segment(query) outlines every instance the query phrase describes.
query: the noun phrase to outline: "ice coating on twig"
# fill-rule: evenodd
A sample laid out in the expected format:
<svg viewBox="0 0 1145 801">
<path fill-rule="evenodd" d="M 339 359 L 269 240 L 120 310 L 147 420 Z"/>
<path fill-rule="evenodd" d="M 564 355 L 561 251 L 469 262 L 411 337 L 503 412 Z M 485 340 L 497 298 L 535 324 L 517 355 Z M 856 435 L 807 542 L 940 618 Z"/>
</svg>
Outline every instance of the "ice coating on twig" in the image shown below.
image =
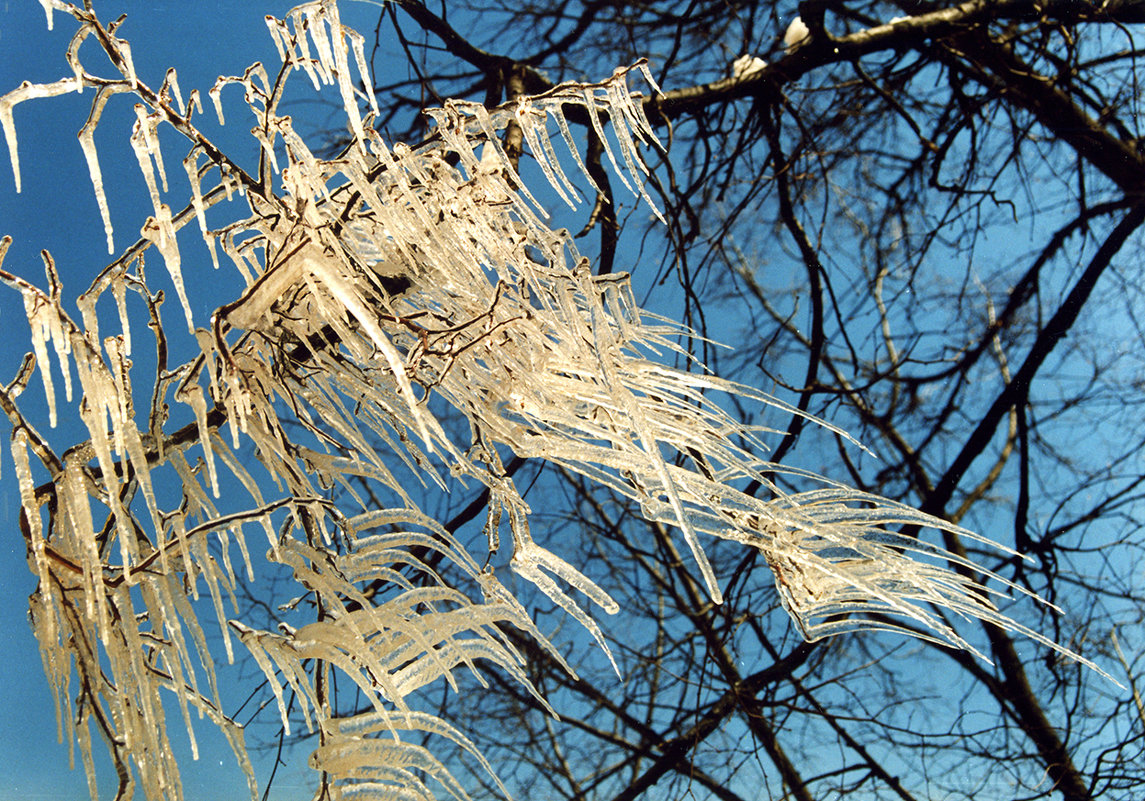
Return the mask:
<svg viewBox="0 0 1145 801">
<path fill-rule="evenodd" d="M 83 80 L 71 76 L 49 84 L 35 84 L 25 81 L 17 88 L 0 97 L 0 126 L 4 131 L 17 193 L 21 192 L 21 178 L 17 145 L 17 137 L 12 110 L 15 105 L 26 100 L 57 96 L 72 91 L 77 91 L 83 88 Z"/>
</svg>

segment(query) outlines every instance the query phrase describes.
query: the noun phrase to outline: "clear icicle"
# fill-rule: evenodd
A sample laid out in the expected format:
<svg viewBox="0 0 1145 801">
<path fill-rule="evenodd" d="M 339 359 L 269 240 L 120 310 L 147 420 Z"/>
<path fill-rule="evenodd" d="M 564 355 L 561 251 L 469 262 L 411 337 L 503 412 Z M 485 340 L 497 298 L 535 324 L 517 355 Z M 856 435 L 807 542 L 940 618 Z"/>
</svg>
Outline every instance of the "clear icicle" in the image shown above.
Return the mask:
<svg viewBox="0 0 1145 801">
<path fill-rule="evenodd" d="M 15 124 L 13 120 L 12 109 L 14 101 L 9 102 L 7 96 L 0 98 L 0 125 L 3 129 L 7 146 L 9 151 L 12 171 L 14 177 L 15 189 L 18 195 L 21 191 L 21 177 Z M 28 86 L 26 80 L 22 86 Z"/>
<path fill-rule="evenodd" d="M 293 55 L 293 49 L 290 45 L 289 37 L 283 29 L 283 24 L 272 15 L 265 15 L 265 22 L 267 26 L 272 40 L 277 50 L 280 61 L 285 65 L 292 65 L 296 70 L 299 66 L 294 62 Z"/>
<path fill-rule="evenodd" d="M 157 217 L 148 218 L 141 231 L 141 236 L 156 245 L 164 260 L 165 265 L 174 286 L 185 316 L 189 333 L 194 333 L 194 323 L 191 307 L 181 269 L 181 258 L 170 208 L 166 204 L 160 203 L 157 208 Z"/>
<path fill-rule="evenodd" d="M 328 17 L 328 25 L 334 41 L 331 49 L 334 62 L 333 69 L 343 101 L 345 111 L 357 147 L 364 148 L 365 138 L 355 92 L 351 81 L 349 65 L 345 43 L 346 33 L 341 25 L 337 4 L 330 3 L 322 7 Z M 362 72 L 364 80 L 367 73 Z M 323 30 L 319 25 L 316 30 Z M 358 63 L 364 63 L 364 58 Z"/>
<path fill-rule="evenodd" d="M 220 77 L 208 92 L 217 115 L 220 127 L 225 125 L 225 119 L 221 99 L 221 91 L 223 86 L 230 82 L 230 79 Z"/>
<path fill-rule="evenodd" d="M 163 193 L 169 192 L 162 153 L 157 134 L 157 127 L 160 117 L 156 114 L 146 113 L 141 105 L 137 104 L 135 107 L 142 141 L 147 153 L 158 171 Z"/>
<path fill-rule="evenodd" d="M 142 106 L 137 104 L 136 109 L 137 119 L 130 140 L 131 145 L 148 189 L 152 204 L 156 214 L 162 203 L 156 181 L 152 158 L 155 152 L 153 148 L 153 137 L 148 124 L 145 111 Z"/>
<path fill-rule="evenodd" d="M 202 191 L 198 160 L 202 152 L 201 148 L 197 145 L 191 149 L 183 162 L 192 193 L 191 203 L 199 226 L 201 236 L 209 251 L 214 269 L 219 270 L 219 263 L 215 237 L 208 232 L 205 212 L 206 208 Z"/>
<path fill-rule="evenodd" d="M 123 281 L 114 281 L 111 286 L 119 318 L 124 356 L 129 357 L 131 353 L 131 332 L 126 300 L 126 288 Z"/>
<path fill-rule="evenodd" d="M 201 388 L 195 383 L 188 381 L 183 383 L 175 393 L 175 399 L 192 407 L 199 433 L 199 443 L 202 447 L 207 468 L 213 497 L 219 498 L 219 486 L 207 420 L 206 403 Z"/>
<path fill-rule="evenodd" d="M 41 296 L 27 289 L 23 294 L 26 315 L 31 331 L 33 350 L 39 365 L 49 416 L 49 426 L 55 428 L 57 421 L 56 401 L 51 371 L 51 367 L 46 344 L 51 332 L 51 327 L 47 318 L 54 311 Z"/>
<path fill-rule="evenodd" d="M 105 235 L 109 254 L 114 254 L 114 247 L 113 230 L 108 203 L 104 189 L 101 171 L 93 138 L 94 126 L 90 129 L 86 126 L 79 134 L 79 142 L 85 158 L 96 197 L 97 203 L 104 225 Z"/>
<path fill-rule="evenodd" d="M 170 88 L 171 93 L 175 103 L 176 110 L 182 115 L 187 115 L 189 110 L 184 104 L 182 96 L 178 82 L 176 70 L 173 68 L 169 68 L 164 79 L 164 85 Z"/>
<path fill-rule="evenodd" d="M 46 23 L 49 31 L 53 30 L 53 10 L 58 9 L 66 11 L 68 7 L 60 0 L 38 0 L 46 15 Z"/>
</svg>

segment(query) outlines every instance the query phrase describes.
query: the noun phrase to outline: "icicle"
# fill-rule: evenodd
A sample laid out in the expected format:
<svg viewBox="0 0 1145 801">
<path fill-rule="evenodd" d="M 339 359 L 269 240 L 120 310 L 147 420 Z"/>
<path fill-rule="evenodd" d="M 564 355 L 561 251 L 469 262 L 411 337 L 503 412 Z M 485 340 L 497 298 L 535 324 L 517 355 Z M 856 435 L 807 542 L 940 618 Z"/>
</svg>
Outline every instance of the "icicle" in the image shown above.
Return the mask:
<svg viewBox="0 0 1145 801">
<path fill-rule="evenodd" d="M 170 210 L 166 204 L 160 203 L 157 208 L 157 217 L 149 217 L 141 230 L 141 236 L 155 245 L 161 253 L 184 312 L 189 332 L 194 334 L 194 325 L 192 312 L 181 270 L 181 260 Z"/>
<path fill-rule="evenodd" d="M 12 115 L 12 107 L 14 103 L 7 102 L 7 96 L 0 98 L 0 124 L 3 128 L 8 149 L 10 153 L 10 161 L 14 177 L 15 188 L 18 195 L 21 191 L 21 179 L 17 146 L 16 132 Z M 23 85 L 25 86 L 29 83 L 25 81 Z"/>
<path fill-rule="evenodd" d="M 314 68 L 314 60 L 311 56 L 308 39 L 306 35 L 308 29 L 314 37 L 321 35 L 317 30 L 321 27 L 319 22 L 315 21 L 313 25 L 303 21 L 304 16 L 314 16 L 316 11 L 320 6 L 316 3 L 311 3 L 294 9 L 291 13 L 295 31 L 291 36 L 287 30 L 283 31 L 284 40 L 288 42 L 292 41 L 297 43 L 299 50 L 299 54 L 296 60 L 291 50 L 291 56 L 296 66 L 300 64 L 311 80 L 314 90 L 319 90 L 323 84 L 327 84 L 331 82 L 324 63 L 320 62 L 321 73 Z"/>
<path fill-rule="evenodd" d="M 40 3 L 46 15 L 47 27 L 49 31 L 53 30 L 53 8 L 60 8 L 66 10 L 66 6 L 59 0 L 39 0 Z"/>
<path fill-rule="evenodd" d="M 334 61 L 334 71 L 343 101 L 344 107 L 357 148 L 364 152 L 365 137 L 354 88 L 351 82 L 346 41 L 347 33 L 341 24 L 337 2 L 331 2 L 322 6 L 328 17 L 328 24 L 333 41 L 330 46 Z M 370 86 L 369 74 L 364 68 L 364 53 L 358 61 L 363 85 Z M 322 41 L 318 43 L 320 53 L 325 53 L 326 36 L 322 36 Z M 367 93 L 371 100 L 371 108 L 377 113 L 376 101 L 372 93 Z M 315 26 L 310 29 L 313 35 L 322 26 Z M 362 45 L 359 40 L 356 52 L 361 51 Z"/>
<path fill-rule="evenodd" d="M 581 173 L 588 181 L 591 186 L 597 193 L 601 193 L 602 191 L 590 174 L 588 169 L 579 153 L 579 148 L 569 128 L 567 120 L 559 107 L 554 112 L 562 138 L 569 151 L 572 155 Z"/>
<path fill-rule="evenodd" d="M 130 139 L 130 143 L 132 147 L 149 192 L 153 208 L 158 212 L 161 202 L 152 162 L 153 156 L 162 176 L 161 159 L 158 154 L 158 144 L 149 125 L 145 108 L 140 104 L 136 104 L 135 109 L 137 117 Z M 166 191 L 166 182 L 163 176 L 164 191 Z"/>
<path fill-rule="evenodd" d="M 193 761 L 200 757 L 188 702 L 192 695 L 198 697 L 197 680 L 179 621 L 179 616 L 172 598 L 169 583 L 161 577 L 142 584 L 142 593 L 154 628 L 165 632 L 173 645 L 159 649 L 171 679 L 168 686 L 174 692 L 187 735 Z M 183 669 L 184 664 L 187 668 L 186 678 Z"/>
<path fill-rule="evenodd" d="M 71 326 L 59 304 L 58 291 L 53 294 L 50 305 L 42 305 L 38 314 L 40 324 L 45 327 L 47 339 L 51 340 L 64 383 L 65 399 L 70 402 L 72 398 L 72 390 L 70 365 L 71 343 L 65 332 L 65 322 Z M 43 254 L 48 265 L 48 273 L 53 275 L 54 267 L 45 250 Z M 50 362 L 44 361 L 43 365 L 44 371 L 50 371 Z"/>
<path fill-rule="evenodd" d="M 201 389 L 198 384 L 186 379 L 176 390 L 175 399 L 190 406 L 194 413 L 198 429 L 199 436 L 197 441 L 203 451 L 207 467 L 213 497 L 220 498 L 218 480 L 211 442 L 210 429 L 207 423 L 206 403 Z"/>
<path fill-rule="evenodd" d="M 223 109 L 221 101 L 221 91 L 223 86 L 227 85 L 232 79 L 220 77 L 208 92 L 211 99 L 217 115 L 220 126 L 225 126 L 225 121 Z"/>
<path fill-rule="evenodd" d="M 273 16 L 268 14 L 264 19 L 269 31 L 272 40 L 277 50 L 280 61 L 285 65 L 292 65 L 295 70 L 299 67 L 294 58 L 294 51 L 290 43 L 289 35 L 283 29 L 283 23 Z"/>
<path fill-rule="evenodd" d="M 528 202 L 543 215 L 547 218 L 543 205 L 538 202 L 521 179 L 516 169 L 511 163 L 498 138 L 494 121 L 488 111 L 480 104 L 473 103 L 466 105 L 485 136 L 485 141 L 494 146 L 501 160 L 502 168 Z"/>
<path fill-rule="evenodd" d="M 264 66 L 256 61 L 245 70 L 241 83 L 244 87 L 244 100 L 248 107 L 255 115 L 261 125 L 266 125 L 266 117 L 270 110 L 265 105 L 273 90 Z M 259 88 L 253 80 L 257 77 L 261 79 L 263 85 Z"/>
<path fill-rule="evenodd" d="M 31 331 L 33 348 L 40 370 L 49 416 L 49 426 L 55 428 L 57 421 L 56 405 L 50 362 L 46 345 L 51 329 L 47 318 L 53 310 L 42 296 L 29 289 L 23 292 L 24 307 Z"/>
<path fill-rule="evenodd" d="M 127 454 L 134 468 L 137 481 L 151 519 L 152 530 L 158 533 L 163 530 L 163 523 L 151 479 L 151 469 L 139 431 L 135 424 L 130 377 L 131 361 L 125 357 L 123 340 L 119 337 L 109 337 L 105 342 L 105 348 L 119 399 L 119 412 L 118 429 L 123 432 L 123 439 Z"/>
<path fill-rule="evenodd" d="M 194 560 L 200 569 L 200 573 L 207 583 L 212 604 L 224 643 L 224 648 L 229 664 L 233 664 L 233 648 L 223 606 L 222 590 L 216 562 L 208 551 L 205 532 L 193 532 L 187 533 L 187 538 L 193 553 Z M 209 529 L 214 527 L 209 523 L 204 527 Z M 228 584 L 227 589 L 232 590 Z"/>
<path fill-rule="evenodd" d="M 69 43 L 65 57 L 76 79 L 82 81 L 85 71 L 79 57 L 79 50 L 85 40 L 95 32 L 95 26 L 89 22 L 84 22 L 77 30 Z M 105 84 L 104 88 L 109 88 L 115 84 Z M 76 90 L 78 94 L 82 92 L 82 88 Z M 123 90 L 129 90 L 125 86 Z"/>
<path fill-rule="evenodd" d="M 169 87 L 175 101 L 177 111 L 182 116 L 187 116 L 189 110 L 184 104 L 178 83 L 176 70 L 173 67 L 168 69 L 164 81 L 164 86 Z"/>
<path fill-rule="evenodd" d="M 114 254 L 113 229 L 107 200 L 102 181 L 102 175 L 94 142 L 94 126 L 90 129 L 86 126 L 80 131 L 79 142 L 89 169 L 89 173 L 94 189 L 98 206 L 104 226 L 106 240 L 109 254 Z"/>
<path fill-rule="evenodd" d="M 332 84 L 337 80 L 337 71 L 335 51 L 337 46 L 332 46 L 327 28 L 327 24 L 335 36 L 340 38 L 338 32 L 334 27 L 334 22 L 325 18 L 331 8 L 336 9 L 336 4 L 314 3 L 301 9 L 302 15 L 308 19 L 308 24 L 301 26 L 296 25 L 299 42 L 305 42 L 305 33 L 309 32 L 318 55 L 317 59 L 322 71 L 323 83 Z"/>
<path fill-rule="evenodd" d="M 269 267 L 232 307 L 227 314 L 227 320 L 233 327 L 248 330 L 264 327 L 270 320 L 268 315 L 272 305 L 287 295 L 288 291 L 301 279 L 303 271 L 303 261 L 297 255 Z"/>
<path fill-rule="evenodd" d="M 631 136 L 629 126 L 623 122 L 614 122 L 613 129 L 617 137 L 629 173 L 637 185 L 638 194 L 653 211 L 659 220 L 666 225 L 668 224 L 658 207 L 649 195 L 641 178 L 641 173 L 647 174 L 648 170 L 639 156 L 637 148 Z M 632 101 L 626 89 L 615 83 L 608 83 L 608 93 L 611 107 L 625 108 L 625 103 L 631 105 Z"/>
<path fill-rule="evenodd" d="M 131 356 L 131 342 L 130 327 L 126 303 L 126 288 L 123 280 L 117 280 L 112 282 L 111 287 L 112 293 L 115 299 L 121 328 L 122 346 L 124 356 Z"/>
<path fill-rule="evenodd" d="M 87 492 L 84 483 L 82 466 L 69 462 L 65 467 L 63 475 L 57 483 L 64 519 L 68 521 L 66 528 L 68 545 L 72 555 L 83 569 L 85 614 L 88 621 L 98 621 L 101 630 L 105 630 L 109 623 L 105 605 L 102 562 L 93 525 Z"/>
<path fill-rule="evenodd" d="M 92 750 L 92 745 L 89 719 L 89 714 L 84 714 L 81 723 L 77 722 L 73 727 L 76 739 L 80 749 L 81 758 L 84 768 L 90 798 L 98 798 L 98 790 L 95 767 Z"/>
<path fill-rule="evenodd" d="M 252 129 L 252 133 L 260 144 L 262 150 L 269 162 L 273 173 L 277 175 L 280 171 L 274 148 L 273 133 L 268 136 L 261 128 L 257 127 Z"/>
<path fill-rule="evenodd" d="M 189 96 L 186 111 L 186 118 L 189 120 L 193 113 L 196 112 L 201 115 L 203 114 L 203 107 L 201 101 L 200 91 L 197 88 L 192 90 Z"/>
<path fill-rule="evenodd" d="M 370 73 L 367 64 L 364 51 L 364 37 L 357 32 L 347 28 L 343 28 L 343 32 L 349 38 L 354 54 L 359 73 L 364 86 L 367 87 L 365 94 L 372 112 L 375 116 L 379 114 L 375 93 L 368 89 L 371 85 Z"/>
<path fill-rule="evenodd" d="M 364 328 L 371 341 L 383 355 L 393 372 L 401 394 L 413 416 L 423 442 L 432 449 L 434 440 L 429 435 L 427 415 L 414 391 L 400 354 L 377 324 L 374 318 L 355 291 L 339 276 L 327 267 L 320 255 L 311 247 L 295 257 L 343 303 L 344 307 Z"/>
<path fill-rule="evenodd" d="M 98 316 L 95 309 L 95 304 L 98 298 L 97 294 L 89 291 L 81 294 L 76 300 L 76 305 L 80 311 L 84 329 L 90 342 L 99 342 L 99 335 Z M 81 366 L 77 364 L 77 372 L 81 371 Z M 77 345 L 77 347 L 85 347 L 85 345 Z M 82 338 L 78 341 L 83 342 Z"/>
<path fill-rule="evenodd" d="M 138 86 L 138 80 L 134 65 L 129 42 L 125 40 L 116 38 L 115 43 L 118 47 L 118 54 L 122 60 L 124 67 L 124 74 L 133 89 Z"/>
<path fill-rule="evenodd" d="M 584 627 L 591 635 L 604 652 L 617 675 L 622 675 L 601 631 L 591 616 L 583 610 L 554 582 L 538 568 L 537 559 L 542 549 L 531 550 L 516 549 L 510 566 L 513 571 L 532 584 Z"/>
<path fill-rule="evenodd" d="M 520 102 L 518 106 L 516 116 L 524 137 L 550 185 L 555 189 L 562 200 L 571 208 L 576 208 L 577 204 L 568 192 L 576 192 L 561 168 L 552 149 L 550 141 L 544 127 L 547 115 L 534 109 L 526 102 Z M 537 127 L 541 129 L 538 134 Z"/>
<path fill-rule="evenodd" d="M 114 396 L 116 407 L 113 411 L 113 419 L 112 424 L 114 429 L 121 431 L 132 422 L 133 415 L 131 405 L 130 389 L 126 382 L 129 365 L 123 361 L 121 338 L 113 336 L 105 338 L 103 345 L 108 357 L 109 373 L 115 389 Z"/>
<path fill-rule="evenodd" d="M 27 432 L 22 428 L 15 428 L 12 434 L 11 449 L 21 502 L 30 533 L 30 542 L 33 552 L 33 560 L 37 568 L 42 588 L 51 591 L 50 569 L 44 547 L 43 529 L 39 503 L 37 502 L 34 481 L 31 470 L 29 452 L 30 448 Z M 47 619 L 54 622 L 54 616 L 48 614 Z M 55 640 L 53 624 L 51 641 Z"/>
<path fill-rule="evenodd" d="M 235 630 L 265 676 L 269 685 L 275 696 L 284 732 L 287 737 L 291 736 L 290 720 L 280 681 L 262 643 L 262 638 L 274 636 L 257 631 L 236 620 L 229 620 L 228 625 Z"/>
<path fill-rule="evenodd" d="M 601 121 L 596 99 L 595 90 L 586 86 L 583 90 L 583 98 L 582 105 L 586 108 L 593 128 L 615 172 L 625 186 L 636 195 L 637 193 L 625 176 L 625 171 L 621 169 L 616 159 L 607 137 Z"/>
<path fill-rule="evenodd" d="M 201 235 L 210 253 L 213 266 L 215 270 L 219 270 L 219 261 L 214 237 L 209 234 L 205 217 L 205 204 L 202 192 L 200 174 L 198 168 L 198 159 L 202 152 L 201 148 L 197 145 L 191 149 L 183 162 L 192 193 L 191 203 L 198 223 Z"/>
<path fill-rule="evenodd" d="M 234 586 L 235 582 L 235 576 L 230 557 L 230 544 L 228 536 L 228 531 L 233 535 L 237 528 L 232 526 L 218 529 L 217 541 L 219 546 L 218 551 L 222 560 L 223 572 L 227 586 Z"/>
<path fill-rule="evenodd" d="M 147 151 L 153 160 L 160 177 L 160 184 L 164 193 L 169 191 L 165 170 L 165 166 L 158 137 L 157 126 L 160 120 L 158 114 L 147 114 L 140 117 L 141 130 L 147 147 Z M 137 114 L 140 110 L 140 106 L 136 105 Z"/>
</svg>

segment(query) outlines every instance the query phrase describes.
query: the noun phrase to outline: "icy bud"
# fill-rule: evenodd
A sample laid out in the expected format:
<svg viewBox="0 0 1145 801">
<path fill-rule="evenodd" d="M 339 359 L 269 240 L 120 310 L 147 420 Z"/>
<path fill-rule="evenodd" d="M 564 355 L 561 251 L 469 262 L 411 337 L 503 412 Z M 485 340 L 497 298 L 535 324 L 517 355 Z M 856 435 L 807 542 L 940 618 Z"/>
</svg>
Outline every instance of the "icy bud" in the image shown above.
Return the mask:
<svg viewBox="0 0 1145 801">
<path fill-rule="evenodd" d="M 786 31 L 783 39 L 786 53 L 790 54 L 800 47 L 806 44 L 810 41 L 811 35 L 810 30 L 798 14 L 793 18 Z"/>
<path fill-rule="evenodd" d="M 748 54 L 744 54 L 733 62 L 732 67 L 732 77 L 736 79 L 742 79 L 750 77 L 757 74 L 762 71 L 767 67 L 767 62 L 759 57 Z"/>
</svg>

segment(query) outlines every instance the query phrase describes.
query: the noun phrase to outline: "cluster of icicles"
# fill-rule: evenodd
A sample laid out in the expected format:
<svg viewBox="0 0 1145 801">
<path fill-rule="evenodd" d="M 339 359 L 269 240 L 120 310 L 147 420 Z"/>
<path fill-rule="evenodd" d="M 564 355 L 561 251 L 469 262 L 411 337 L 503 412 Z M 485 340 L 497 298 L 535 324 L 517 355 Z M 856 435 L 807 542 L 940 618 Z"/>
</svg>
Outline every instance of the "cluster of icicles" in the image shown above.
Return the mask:
<svg viewBox="0 0 1145 801">
<path fill-rule="evenodd" d="M 765 461 L 760 432 L 741 425 L 708 399 L 721 392 L 794 411 L 747 387 L 669 366 L 684 331 L 637 308 L 626 275 L 595 276 L 564 230 L 550 230 L 500 141 L 516 125 L 551 189 L 571 205 L 579 195 L 566 166 L 591 184 L 566 117 L 573 110 L 595 130 L 617 175 L 648 203 L 641 150 L 656 138 L 628 81 L 636 76 L 658 91 L 641 64 L 596 84 L 570 84 L 493 109 L 461 101 L 430 112 L 436 130 L 420 146 L 388 145 L 360 113 L 350 65 L 368 86 L 360 36 L 342 26 L 333 1 L 310 3 L 268 23 L 285 65 L 341 92 L 353 141 L 339 159 L 317 159 L 276 107 L 282 93 L 260 65 L 210 91 L 222 122 L 221 92 L 238 83 L 255 118 L 264 171 L 254 178 L 214 150 L 195 126 L 198 92 L 184 105 L 173 70 L 155 92 L 135 75 L 129 46 L 90 12 L 53 0 L 41 1 L 81 24 L 66 57 L 73 74 L 53 84 L 23 85 L 0 99 L 0 117 L 19 184 L 13 106 L 30 98 L 94 89 L 93 112 L 79 135 L 112 248 L 112 231 L 93 136 L 106 100 L 125 92 L 140 102 L 132 141 L 155 208 L 139 242 L 102 272 L 78 301 L 79 323 L 66 313 L 61 282 L 49 258 L 47 291 L 6 270 L 0 277 L 23 295 L 35 353 L 0 395 L 11 425 L 30 564 L 40 580 L 31 611 L 63 727 L 79 746 L 96 797 L 92 731 L 106 741 L 128 798 L 138 782 L 151 800 L 182 797 L 160 689 L 173 696 L 194 745 L 193 712 L 221 727 L 256 789 L 240 726 L 223 711 L 207 638 L 192 605 L 205 585 L 228 660 L 237 637 L 265 673 L 287 729 L 299 721 L 321 735 L 311 763 L 330 779 L 329 793 L 367 799 L 429 797 L 429 778 L 455 797 L 466 797 L 441 760 L 402 732 L 430 732 L 453 742 L 492 772 L 463 733 L 405 700 L 421 686 L 491 662 L 529 687 L 521 656 L 498 627 L 515 626 L 555 653 L 514 596 L 409 495 L 407 471 L 445 489 L 459 481 L 487 488 L 490 547 L 503 529 L 511 536 L 512 568 L 584 625 L 606 647 L 592 616 L 571 591 L 611 614 L 617 605 L 601 588 L 530 535 L 528 507 L 501 461 L 504 454 L 549 461 L 637 501 L 647 518 L 679 530 L 713 599 L 720 599 L 719 581 L 703 552 L 705 537 L 729 539 L 763 552 L 785 607 L 808 640 L 855 629 L 896 628 L 973 650 L 934 609 L 984 619 L 1058 647 L 998 613 L 972 564 L 890 527 L 927 525 L 979 538 L 906 507 Z M 246 539 L 251 529 L 266 537 L 268 561 L 288 567 L 317 616 L 313 623 L 265 632 L 236 619 L 235 587 L 256 576 Z M 241 273 L 247 289 L 208 320 L 193 320 L 175 235 L 195 220 L 217 268 L 219 247 Z M 77 408 L 91 438 L 58 455 L 16 401 L 38 372 L 54 427 L 58 414 L 53 357 L 69 409 Z M 152 244 L 162 256 L 193 338 L 194 358 L 170 367 L 159 296 L 145 282 L 143 254 Z M 173 213 L 158 138 L 167 126 L 189 138 L 190 204 Z M 326 693 L 330 669 L 346 675 L 373 704 L 369 712 L 338 718 Z M 146 395 L 135 388 L 140 319 L 149 326 L 159 360 Z M 93 36 L 123 74 L 95 79 L 79 60 L 79 45 Z M 212 205 L 244 195 L 251 216 L 214 229 L 206 223 Z M 96 307 L 111 292 L 121 329 L 101 338 Z M 435 410 L 447 408 L 467 421 L 468 441 L 451 438 Z M 773 483 L 781 472 L 816 488 L 792 495 Z M 764 488 L 759 498 L 734 489 L 751 481 Z M 443 563 L 468 582 L 443 582 Z"/>
</svg>

